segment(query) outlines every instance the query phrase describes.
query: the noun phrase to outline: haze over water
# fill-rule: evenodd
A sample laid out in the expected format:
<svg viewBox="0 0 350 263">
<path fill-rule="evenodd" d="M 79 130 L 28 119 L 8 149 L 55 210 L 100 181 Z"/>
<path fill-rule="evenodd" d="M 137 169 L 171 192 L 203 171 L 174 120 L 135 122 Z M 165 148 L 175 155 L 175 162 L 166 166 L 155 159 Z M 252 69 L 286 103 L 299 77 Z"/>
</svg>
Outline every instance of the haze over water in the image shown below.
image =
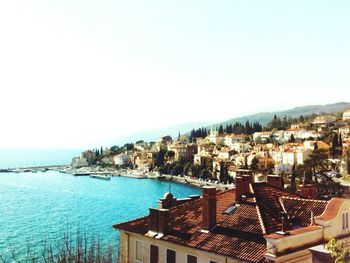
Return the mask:
<svg viewBox="0 0 350 263">
<path fill-rule="evenodd" d="M 81 154 L 81 150 L 75 149 L 0 149 L 0 169 L 14 168 L 25 167 L 42 166 L 55 165 L 61 165 L 70 164 L 72 158 Z"/>
<path fill-rule="evenodd" d="M 118 247 L 118 232 L 113 229 L 112 224 L 133 219 L 148 214 L 149 207 L 156 207 L 158 199 L 168 191 L 170 183 L 157 180 L 144 179 L 140 180 L 122 177 L 115 177 L 110 181 L 99 180 L 86 177 L 75 177 L 71 175 L 52 171 L 44 173 L 0 173 L 0 254 L 9 261 L 11 248 L 23 257 L 28 240 L 36 248 L 40 248 L 45 238 L 62 238 L 68 223 L 74 232 L 78 227 L 91 235 L 99 236 L 104 246 L 111 245 L 116 251 Z M 201 194 L 200 189 L 181 184 L 171 183 L 171 191 L 177 197 L 186 197 L 192 194 Z"/>
</svg>

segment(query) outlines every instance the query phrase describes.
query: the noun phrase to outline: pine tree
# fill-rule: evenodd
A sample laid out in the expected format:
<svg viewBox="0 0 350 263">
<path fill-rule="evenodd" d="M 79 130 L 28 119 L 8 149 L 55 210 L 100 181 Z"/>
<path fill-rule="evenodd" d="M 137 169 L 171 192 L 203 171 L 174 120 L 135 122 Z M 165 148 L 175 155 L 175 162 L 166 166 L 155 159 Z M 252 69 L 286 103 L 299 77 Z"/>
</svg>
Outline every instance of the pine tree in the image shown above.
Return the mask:
<svg viewBox="0 0 350 263">
<path fill-rule="evenodd" d="M 335 133 L 333 134 L 332 145 L 332 149 L 331 147 L 333 158 L 337 153 L 339 141 L 337 133 Z"/>
<path fill-rule="evenodd" d="M 224 133 L 223 127 L 221 124 L 219 127 L 218 133 L 221 135 Z"/>
<path fill-rule="evenodd" d="M 338 145 L 341 149 L 343 146 L 342 140 L 342 136 L 340 133 L 339 135 L 339 140 Z"/>
<path fill-rule="evenodd" d="M 293 133 L 292 135 L 291 133 L 290 142 L 295 142 L 295 138 Z"/>
</svg>

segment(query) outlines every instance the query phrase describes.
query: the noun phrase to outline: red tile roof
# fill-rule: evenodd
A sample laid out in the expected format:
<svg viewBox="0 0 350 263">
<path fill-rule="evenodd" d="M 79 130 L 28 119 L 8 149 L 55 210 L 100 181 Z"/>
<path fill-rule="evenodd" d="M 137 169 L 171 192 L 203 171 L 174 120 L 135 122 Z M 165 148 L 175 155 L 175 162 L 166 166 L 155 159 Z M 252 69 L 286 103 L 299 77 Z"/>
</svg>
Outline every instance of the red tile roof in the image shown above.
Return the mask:
<svg viewBox="0 0 350 263">
<path fill-rule="evenodd" d="M 261 214 L 267 233 L 270 233 L 282 230 L 282 224 L 280 214 L 283 210 L 279 198 L 283 196 L 298 197 L 292 194 L 285 191 L 279 190 L 277 188 L 266 183 L 253 183 L 252 185 L 253 189 Z"/>
<path fill-rule="evenodd" d="M 202 199 L 198 199 L 172 208 L 170 210 L 170 233 L 160 238 L 163 240 L 194 248 L 212 252 L 230 257 L 253 262 L 261 262 L 264 258 L 266 251 L 266 242 L 263 236 L 263 232 L 256 206 L 252 203 L 240 204 L 235 211 L 230 214 L 225 214 L 224 211 L 234 203 L 235 197 L 235 190 L 230 190 L 217 195 L 217 226 L 209 233 L 201 233 L 202 213 Z M 144 217 L 128 222 L 114 225 L 115 228 L 144 235 L 148 232 L 149 224 L 149 217 Z"/>
<path fill-rule="evenodd" d="M 306 199 L 286 197 L 283 197 L 280 199 L 286 212 L 287 212 L 291 222 L 295 225 L 303 226 L 307 226 L 311 224 L 311 213 L 312 211 L 315 218 L 323 213 L 328 203 L 327 201 L 319 200 Z"/>
<path fill-rule="evenodd" d="M 268 262 L 264 257 L 266 250 L 266 241 L 263 235 L 273 233 L 281 229 L 282 225 L 280 217 L 280 212 L 286 210 L 292 219 L 298 219 L 301 225 L 307 225 L 312 210 L 316 216 L 322 213 L 327 202 L 311 200 L 301 199 L 294 195 L 276 188 L 266 183 L 252 183 L 253 194 L 248 194 L 246 201 L 238 204 L 236 209 L 230 214 L 224 214 L 225 210 L 234 204 L 235 196 L 235 190 L 231 190 L 217 194 L 217 226 L 208 233 L 201 232 L 202 226 L 202 199 L 191 200 L 189 202 L 170 208 L 170 232 L 160 238 L 162 240 L 193 248 L 202 250 L 250 262 Z M 114 228 L 143 235 L 147 233 L 149 229 L 149 216 L 141 218 L 124 223 L 114 225 Z"/>
</svg>

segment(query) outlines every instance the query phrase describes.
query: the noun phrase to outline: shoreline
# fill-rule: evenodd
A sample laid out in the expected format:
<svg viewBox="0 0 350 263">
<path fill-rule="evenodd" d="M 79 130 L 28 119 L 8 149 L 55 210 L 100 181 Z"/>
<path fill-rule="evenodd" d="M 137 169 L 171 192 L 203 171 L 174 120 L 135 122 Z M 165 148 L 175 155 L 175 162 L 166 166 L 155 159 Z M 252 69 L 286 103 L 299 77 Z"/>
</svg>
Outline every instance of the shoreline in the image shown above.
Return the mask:
<svg viewBox="0 0 350 263">
<path fill-rule="evenodd" d="M 159 175 L 159 172 L 142 172 L 138 170 L 114 169 L 97 167 L 93 167 L 73 168 L 68 165 L 50 165 L 46 166 L 26 167 L 4 169 L 0 169 L 0 173 L 3 172 L 9 173 L 30 172 L 34 173 L 39 171 L 43 172 L 51 170 L 63 173 L 71 174 L 73 176 L 79 176 L 102 175 L 109 175 L 113 177 L 127 177 L 135 179 L 151 179 L 156 180 L 173 182 L 181 184 L 190 185 L 194 187 L 201 188 L 204 186 L 214 186 L 221 190 L 226 190 L 235 188 L 235 186 L 231 184 L 227 184 L 215 183 L 192 178 L 188 176 L 177 176 L 166 174 Z"/>
<path fill-rule="evenodd" d="M 168 174 L 156 175 L 155 172 L 148 172 L 140 173 L 139 171 L 135 170 L 129 170 L 126 172 L 117 172 L 117 175 L 113 175 L 116 176 L 120 176 L 132 178 L 137 179 L 154 179 L 162 181 L 171 181 L 182 184 L 189 185 L 196 187 L 201 188 L 204 186 L 214 186 L 221 190 L 226 190 L 235 188 L 235 186 L 231 184 L 230 185 L 226 184 L 215 183 L 192 178 L 188 176 L 182 176 L 184 177 L 171 175 Z"/>
</svg>

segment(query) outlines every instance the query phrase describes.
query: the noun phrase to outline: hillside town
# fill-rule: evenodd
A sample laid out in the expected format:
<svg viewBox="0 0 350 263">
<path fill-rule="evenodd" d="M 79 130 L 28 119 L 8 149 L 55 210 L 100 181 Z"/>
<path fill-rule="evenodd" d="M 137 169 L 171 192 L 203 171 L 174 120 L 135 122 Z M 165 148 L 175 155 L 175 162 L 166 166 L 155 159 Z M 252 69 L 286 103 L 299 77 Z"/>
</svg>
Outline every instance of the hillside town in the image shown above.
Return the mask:
<svg viewBox="0 0 350 263">
<path fill-rule="evenodd" d="M 215 186 L 203 186 L 201 196 L 191 196 L 179 199 L 169 192 L 159 199 L 157 208 L 149 208 L 149 215 L 112 226 L 120 232 L 119 263 L 136 262 L 158 263 L 163 262 L 173 263 L 178 262 L 196 263 L 201 262 L 217 263 L 230 262 L 308 262 L 318 263 L 349 262 L 350 232 L 350 203 L 348 186 L 343 185 L 348 182 L 349 154 L 349 129 L 350 111 L 345 111 L 340 119 L 331 115 L 316 116 L 309 122 L 293 124 L 286 130 L 275 129 L 247 134 L 229 134 L 212 129 L 208 135 L 193 142 L 181 136 L 175 142 L 168 136 L 162 138 L 150 148 L 127 152 L 114 156 L 115 160 L 126 160 L 123 164 L 147 170 L 164 169 L 180 176 L 198 176 L 193 167 L 202 167 L 198 178 L 234 184 L 234 189 L 220 190 Z M 192 161 L 188 170 L 174 167 L 169 170 L 168 164 L 179 162 L 184 159 Z M 165 151 L 163 163 L 158 163 L 161 150 Z M 279 121 L 276 116 L 273 121 Z"/>
<path fill-rule="evenodd" d="M 350 109 L 342 113 L 307 116 L 291 119 L 275 117 L 264 129 L 257 123 L 251 124 L 247 121 L 246 125 L 238 124 L 214 127 L 207 131 L 205 127 L 184 135 L 180 135 L 175 139 L 170 136 L 165 136 L 154 142 L 147 142 L 141 141 L 126 144 L 122 147 L 115 146 L 105 149 L 83 151 L 81 156 L 73 158 L 71 166 L 75 169 L 83 169 L 87 167 L 99 167 L 111 169 L 127 169 L 138 174 L 145 174 L 156 171 L 160 174 L 166 174 L 174 176 L 194 178 L 200 180 L 234 185 L 236 176 L 247 174 L 253 174 L 255 181 L 266 181 L 266 175 L 281 175 L 285 184 L 292 189 L 299 185 L 312 182 L 317 183 L 320 197 L 327 199 L 332 196 L 348 194 L 347 187 L 342 188 L 341 183 L 346 185 L 349 180 L 350 128 Z M 231 131 L 240 130 L 239 134 Z"/>
</svg>

